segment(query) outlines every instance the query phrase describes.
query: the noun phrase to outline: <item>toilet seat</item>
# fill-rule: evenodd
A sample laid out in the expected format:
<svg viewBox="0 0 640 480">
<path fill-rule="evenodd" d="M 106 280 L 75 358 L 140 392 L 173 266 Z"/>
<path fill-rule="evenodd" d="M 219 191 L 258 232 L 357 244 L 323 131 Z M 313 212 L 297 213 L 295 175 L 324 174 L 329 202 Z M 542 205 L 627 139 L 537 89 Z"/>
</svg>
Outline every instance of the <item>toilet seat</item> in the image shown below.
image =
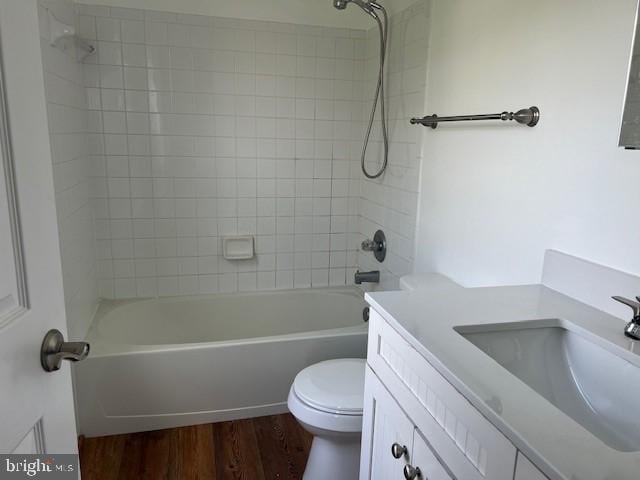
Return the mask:
<svg viewBox="0 0 640 480">
<path fill-rule="evenodd" d="M 364 381 L 366 361 L 362 359 L 340 359 L 322 362 L 306 368 L 297 375 L 290 390 L 287 403 L 291 413 L 302 427 L 313 436 L 313 442 L 302 480 L 325 480 L 329 478 L 336 480 L 352 480 L 358 478 L 360 458 L 364 395 Z"/>
<path fill-rule="evenodd" d="M 364 389 L 364 380 L 366 360 L 362 359 L 338 359 L 321 362 L 306 368 L 297 374 L 292 389 L 298 399 L 308 406 L 319 411 L 334 415 L 347 416 L 362 416 Z"/>
</svg>

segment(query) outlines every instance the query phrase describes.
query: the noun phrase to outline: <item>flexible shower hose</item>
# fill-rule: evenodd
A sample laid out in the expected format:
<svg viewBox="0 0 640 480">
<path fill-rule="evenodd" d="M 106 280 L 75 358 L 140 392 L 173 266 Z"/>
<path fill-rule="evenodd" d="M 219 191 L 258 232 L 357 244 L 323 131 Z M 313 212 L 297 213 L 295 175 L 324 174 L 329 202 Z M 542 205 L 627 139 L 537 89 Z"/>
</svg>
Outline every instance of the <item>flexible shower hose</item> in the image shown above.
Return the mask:
<svg viewBox="0 0 640 480">
<path fill-rule="evenodd" d="M 388 23 L 387 12 L 383 9 L 379 10 L 382 11 L 384 19 L 384 27 L 379 17 L 374 15 L 378 25 L 380 33 L 380 53 L 379 72 L 377 86 L 368 126 L 365 136 L 364 141 L 361 158 L 361 168 L 363 173 L 367 178 L 372 179 L 378 178 L 385 172 L 388 162 L 388 134 L 386 116 L 385 93 L 384 71 L 387 41 Z M 374 121 L 377 108 L 378 100 L 380 100 L 381 108 L 381 119 L 384 148 L 384 158 L 381 168 L 374 174 L 370 174 L 367 170 L 365 164 L 366 153 Z"/>
</svg>

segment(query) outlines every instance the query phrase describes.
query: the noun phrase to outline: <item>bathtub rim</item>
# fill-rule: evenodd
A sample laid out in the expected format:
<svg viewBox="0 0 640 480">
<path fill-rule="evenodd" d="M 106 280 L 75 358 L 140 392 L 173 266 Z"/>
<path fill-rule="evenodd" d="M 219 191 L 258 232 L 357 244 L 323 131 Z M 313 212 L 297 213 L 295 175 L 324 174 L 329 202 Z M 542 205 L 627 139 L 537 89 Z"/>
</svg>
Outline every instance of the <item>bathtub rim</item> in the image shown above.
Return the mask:
<svg viewBox="0 0 640 480">
<path fill-rule="evenodd" d="M 107 315 L 117 308 L 127 305 L 159 301 L 163 303 L 196 301 L 210 299 L 222 296 L 258 296 L 278 294 L 309 292 L 339 293 L 346 294 L 362 299 L 363 307 L 366 306 L 363 289 L 352 286 L 272 290 L 267 290 L 248 292 L 237 292 L 161 297 L 154 297 L 123 299 L 102 299 L 93 317 L 85 339 L 91 344 L 91 358 L 104 357 L 127 354 L 148 354 L 162 352 L 211 348 L 219 348 L 231 346 L 281 342 L 312 338 L 327 338 L 331 337 L 367 334 L 368 324 L 363 321 L 358 324 L 352 326 L 313 330 L 286 334 L 213 341 L 158 344 L 117 343 L 104 338 L 99 331 L 99 324 Z"/>
</svg>

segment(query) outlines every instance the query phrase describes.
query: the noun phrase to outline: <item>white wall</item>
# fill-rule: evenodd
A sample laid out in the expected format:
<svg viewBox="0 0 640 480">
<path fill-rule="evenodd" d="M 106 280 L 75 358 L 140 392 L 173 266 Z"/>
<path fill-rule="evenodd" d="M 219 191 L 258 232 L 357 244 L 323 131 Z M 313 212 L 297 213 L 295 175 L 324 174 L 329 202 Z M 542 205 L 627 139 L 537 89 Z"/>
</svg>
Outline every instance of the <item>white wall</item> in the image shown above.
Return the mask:
<svg viewBox="0 0 640 480">
<path fill-rule="evenodd" d="M 45 77 L 45 91 L 47 102 L 56 204 L 59 231 L 67 322 L 70 338 L 83 339 L 89 327 L 97 304 L 97 291 L 95 277 L 95 249 L 93 215 L 89 192 L 89 175 L 87 149 L 86 116 L 86 100 L 82 65 L 77 62 L 75 48 L 67 41 L 57 48 L 51 46 L 49 40 L 49 24 L 46 8 L 50 9 L 59 20 L 69 24 L 76 24 L 75 5 L 69 0 L 42 0 L 39 5 L 41 47 Z"/>
<path fill-rule="evenodd" d="M 190 15 L 207 15 L 233 18 L 303 24 L 324 26 L 362 29 L 369 28 L 373 20 L 362 12 L 359 8 L 352 6 L 343 12 L 337 12 L 332 6 L 332 0 L 83 0 L 79 3 L 172 12 Z M 411 4 L 413 0 L 387 0 L 382 2 L 391 12 L 398 12 Z"/>
<path fill-rule="evenodd" d="M 638 209 L 640 205 L 640 152 L 619 150 L 617 143 L 636 2 L 632 0 L 605 2 L 598 0 L 539 1 L 513 0 L 443 0 L 434 2 L 426 113 L 451 114 L 486 113 L 538 104 L 543 116 L 537 128 L 497 124 L 443 126 L 425 133 L 416 271 L 439 271 L 467 285 L 517 284 L 540 281 L 544 249 L 552 248 L 630 272 L 640 273 Z"/>
</svg>

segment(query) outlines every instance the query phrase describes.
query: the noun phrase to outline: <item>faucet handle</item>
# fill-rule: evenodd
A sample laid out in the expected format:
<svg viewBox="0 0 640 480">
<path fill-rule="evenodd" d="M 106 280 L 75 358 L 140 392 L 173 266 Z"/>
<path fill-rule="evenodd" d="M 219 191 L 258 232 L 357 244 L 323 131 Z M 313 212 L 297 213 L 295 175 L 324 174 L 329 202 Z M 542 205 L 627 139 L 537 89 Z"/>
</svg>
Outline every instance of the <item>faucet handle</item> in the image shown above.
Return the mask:
<svg viewBox="0 0 640 480">
<path fill-rule="evenodd" d="M 640 296 L 636 296 L 636 301 L 630 300 L 624 297 L 618 296 L 613 296 L 612 299 L 625 305 L 629 306 L 633 311 L 634 319 L 640 319 Z"/>
<path fill-rule="evenodd" d="M 372 240 L 371 239 L 367 239 L 361 242 L 361 249 L 364 251 L 375 251 L 376 247 L 376 243 Z"/>
<path fill-rule="evenodd" d="M 373 239 L 367 239 L 361 242 L 361 247 L 363 251 L 369 251 L 373 252 L 375 257 L 379 262 L 383 262 L 385 258 L 387 249 L 386 242 L 386 238 L 382 230 L 377 230 L 374 235 Z"/>
</svg>

